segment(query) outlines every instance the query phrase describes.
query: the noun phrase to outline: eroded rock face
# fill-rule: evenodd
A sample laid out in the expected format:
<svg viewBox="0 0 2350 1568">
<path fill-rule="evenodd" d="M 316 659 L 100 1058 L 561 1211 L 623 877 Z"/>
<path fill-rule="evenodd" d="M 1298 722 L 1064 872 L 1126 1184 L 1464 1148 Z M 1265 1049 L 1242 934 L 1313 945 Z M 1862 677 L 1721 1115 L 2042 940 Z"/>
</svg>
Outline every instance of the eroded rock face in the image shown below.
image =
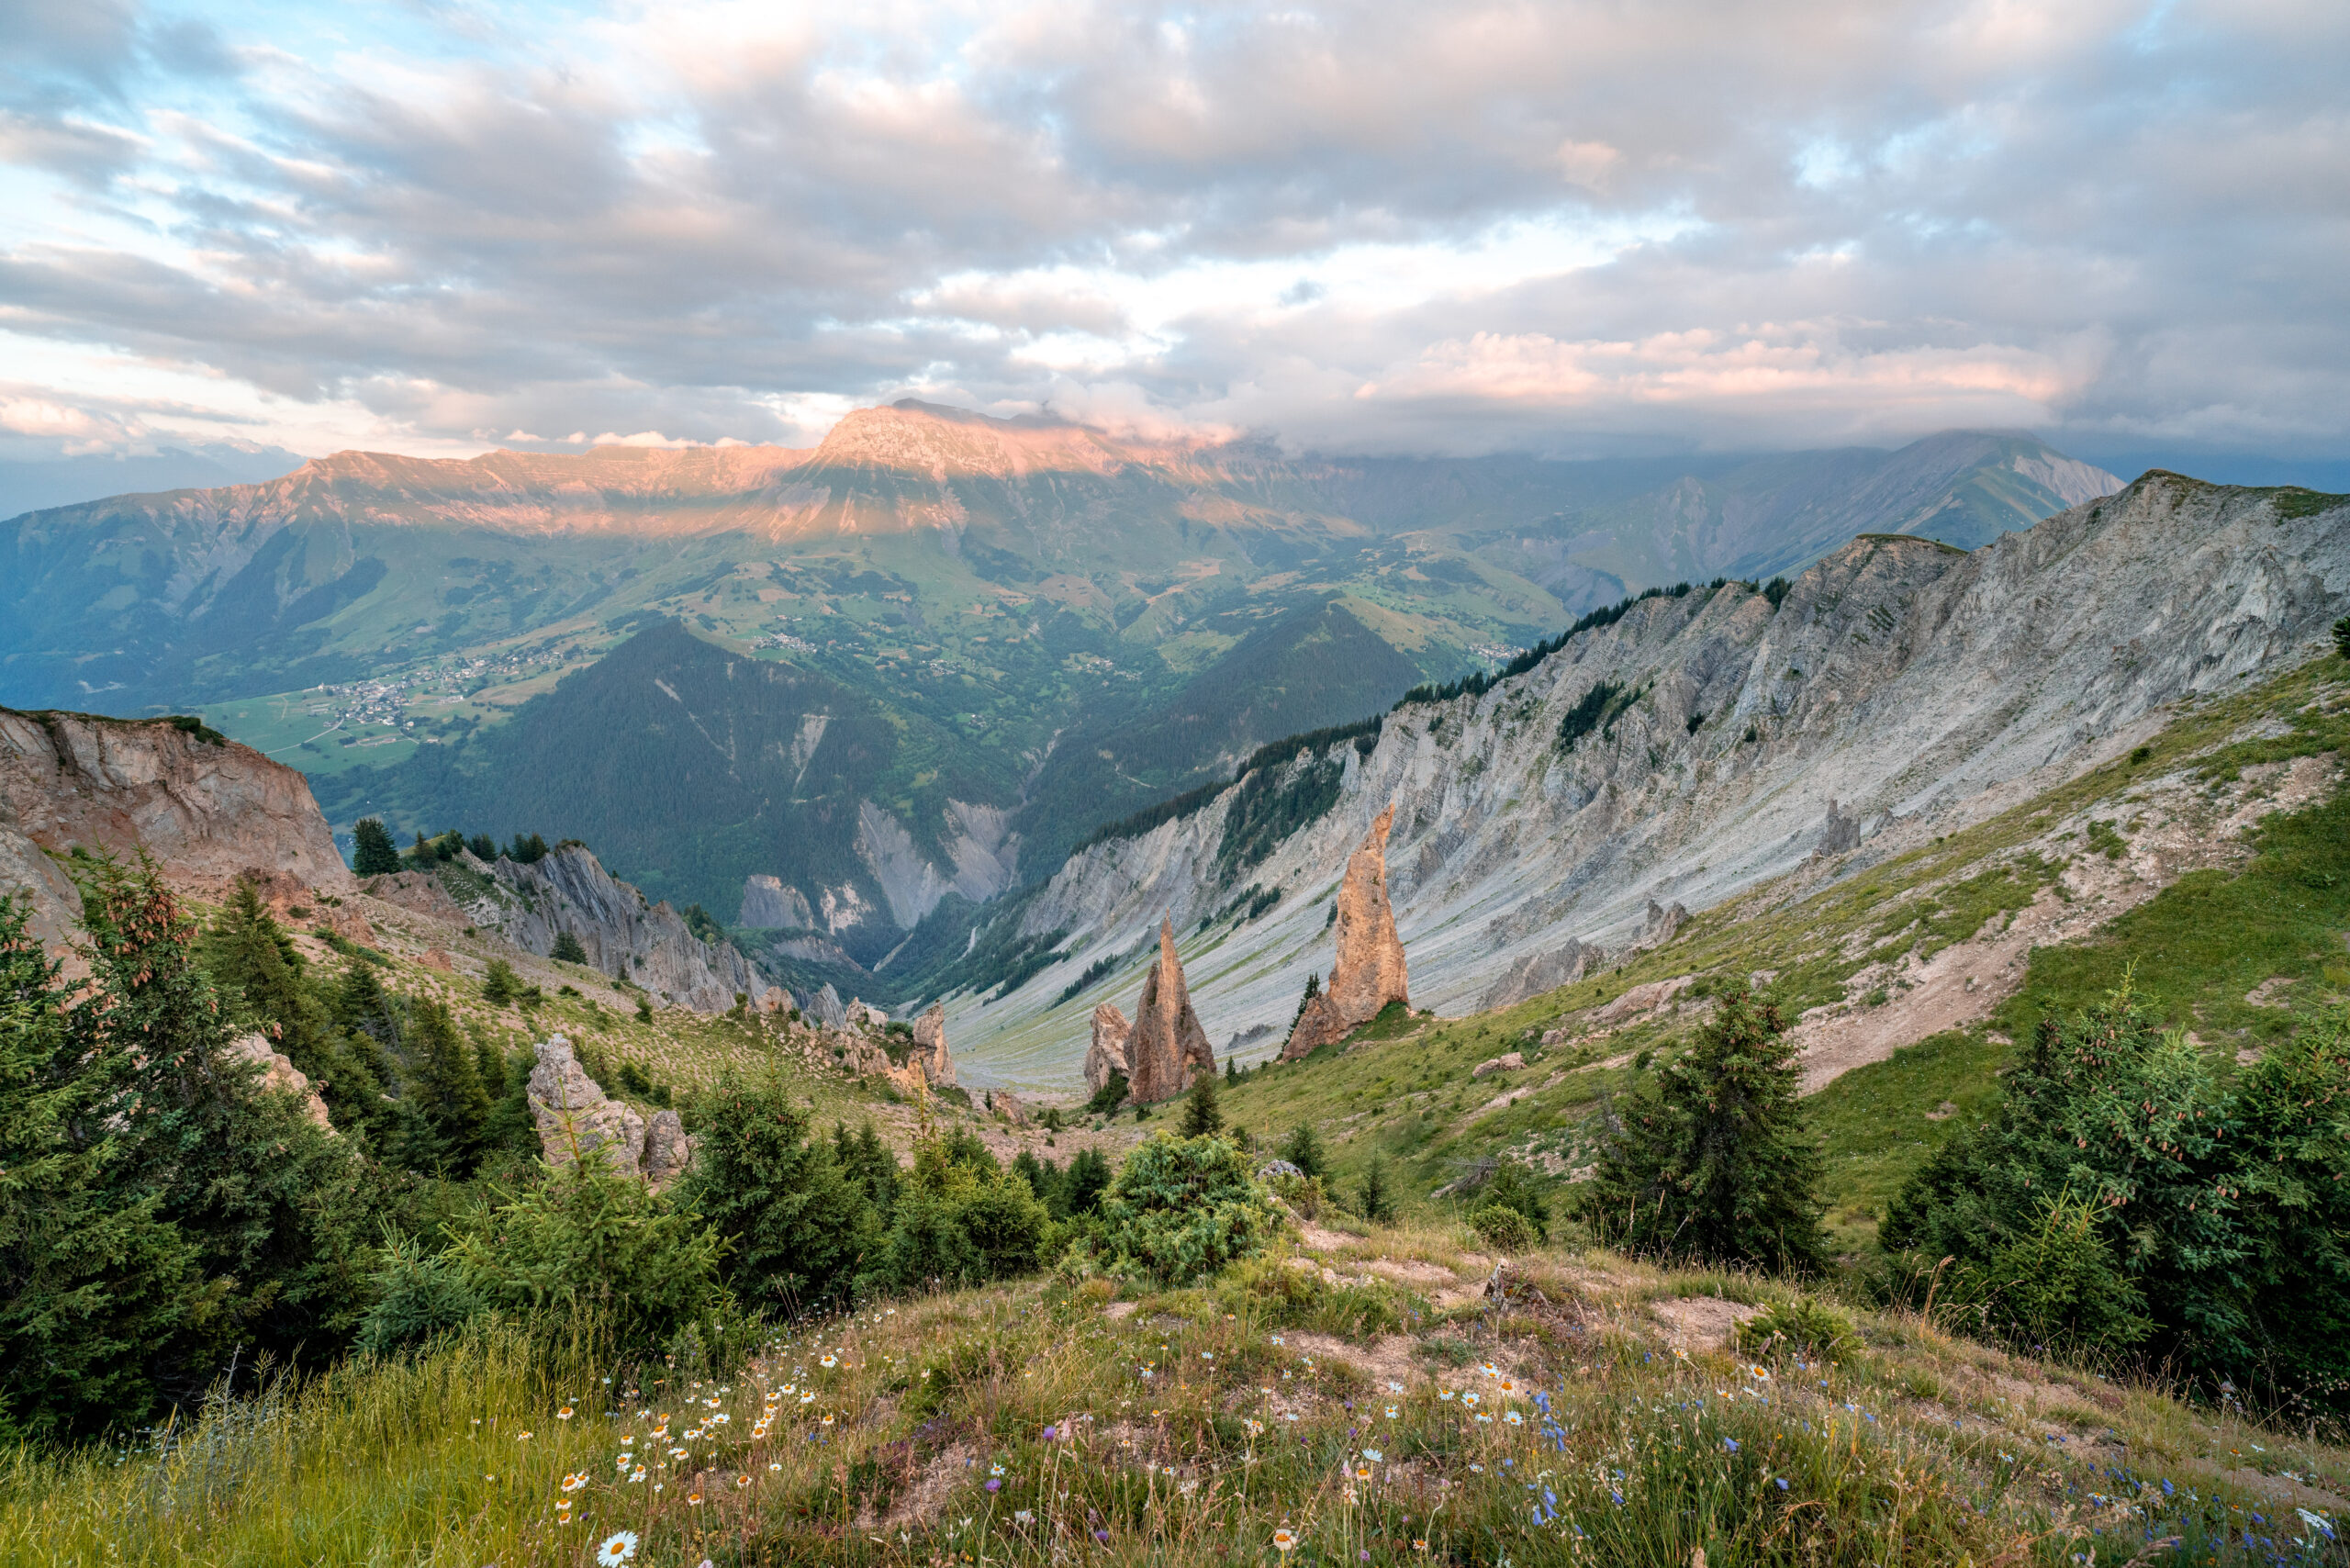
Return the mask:
<svg viewBox="0 0 2350 1568">
<path fill-rule="evenodd" d="M 1305 1006 L 1281 1055 L 1292 1060 L 1371 1020 L 1392 1002 L 1409 1005 L 1405 958 L 1388 897 L 1384 851 L 1395 813 L 1392 802 L 1377 816 L 1361 845 L 1351 854 L 1337 902 L 1337 958 L 1326 989 Z"/>
<path fill-rule="evenodd" d="M 1162 919 L 1159 961 L 1147 975 L 1127 1046 L 1130 1096 L 1136 1103 L 1151 1103 L 1186 1092 L 1199 1073 L 1215 1071 L 1213 1047 L 1194 1012 L 1175 946 L 1171 922 Z"/>
<path fill-rule="evenodd" d="M 1096 1006 L 1091 1022 L 1091 1039 L 1084 1065 L 1084 1076 L 1091 1092 L 1098 1094 L 1108 1083 L 1113 1074 L 1131 1077 L 1127 1047 L 1133 1025 L 1114 1004 L 1105 1002 Z"/>
<path fill-rule="evenodd" d="M 821 1025 L 834 1029 L 845 1028 L 848 1024 L 847 1011 L 834 986 L 828 981 L 810 1002 L 807 1010 Z"/>
<path fill-rule="evenodd" d="M 1663 946 L 1673 941 L 1689 913 L 1679 902 L 1663 906 L 1651 898 L 1647 905 L 1641 935 L 1635 945 L 1636 949 L 1643 950 Z M 1596 958 L 1589 968 L 1599 968 Z M 1831 801 L 1831 816 L 1835 805 Z"/>
<path fill-rule="evenodd" d="M 568 1038 L 558 1033 L 536 1047 L 536 1062 L 528 1081 L 527 1096 L 548 1163 L 558 1170 L 568 1167 L 576 1158 L 601 1158 L 617 1173 L 642 1175 L 647 1127 L 643 1115 L 627 1103 L 610 1100 L 579 1065 Z"/>
<path fill-rule="evenodd" d="M 228 1042 L 223 1053 L 234 1058 L 256 1062 L 263 1068 L 260 1082 L 263 1089 L 293 1093 L 300 1099 L 307 1117 L 314 1124 L 331 1134 L 334 1130 L 323 1101 L 305 1075 L 285 1055 L 273 1048 L 263 1036 L 254 1032 Z"/>
<path fill-rule="evenodd" d="M 495 928 L 517 946 L 542 957 L 551 954 L 558 935 L 567 933 L 579 939 L 589 965 L 612 977 L 632 980 L 665 1001 L 706 1013 L 722 1013 L 734 1007 L 736 996 L 757 997 L 768 983 L 729 942 L 704 942 L 668 903 L 652 902 L 636 887 L 611 876 L 586 846 L 567 843 L 529 866 L 503 857 L 487 865 L 467 856 L 468 868 L 495 877 L 503 895 L 469 905 L 464 912 L 466 922 Z"/>
<path fill-rule="evenodd" d="M 45 944 L 62 944 L 76 930 L 81 905 L 72 881 L 44 851 L 64 852 L 78 844 L 133 861 L 143 848 L 173 884 L 217 894 L 241 878 L 252 879 L 274 903 L 318 904 L 306 890 L 341 896 L 357 890 L 302 775 L 234 742 L 210 740 L 165 721 L 118 721 L 69 713 L 0 709 L 0 890 L 29 895 L 33 931 Z"/>
</svg>

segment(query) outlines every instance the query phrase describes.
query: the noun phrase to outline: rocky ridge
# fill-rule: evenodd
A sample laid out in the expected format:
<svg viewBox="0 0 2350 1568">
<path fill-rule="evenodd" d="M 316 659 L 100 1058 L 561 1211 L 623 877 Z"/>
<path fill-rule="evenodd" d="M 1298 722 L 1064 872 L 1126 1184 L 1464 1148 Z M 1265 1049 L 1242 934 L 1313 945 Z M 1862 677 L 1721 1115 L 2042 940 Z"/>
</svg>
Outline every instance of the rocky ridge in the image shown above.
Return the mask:
<svg viewBox="0 0 2350 1568">
<path fill-rule="evenodd" d="M 1238 924 L 1195 963 L 1196 1005 L 1219 1035 L 1287 1019 L 1316 958 L 1333 873 L 1382 812 L 1394 809 L 1387 885 L 1425 1002 L 1451 1011 L 1591 965 L 1583 951 L 1670 938 L 1675 907 L 1699 911 L 1799 867 L 1845 876 L 2122 754 L 2161 724 L 2163 705 L 2223 690 L 2322 651 L 2330 622 L 2350 609 L 2350 510 L 2157 474 L 1969 554 L 1909 537 L 1862 536 L 1812 566 L 1778 599 L 1736 583 L 1651 599 L 1491 690 L 1393 711 L 1367 756 L 1347 743 L 1290 766 L 1335 761 L 1343 768 L 1336 805 L 1240 874 L 1285 894 L 1270 916 Z M 1236 790 L 1136 837 L 1103 841 L 1075 854 L 1019 914 L 1022 932 L 1087 934 L 1002 1003 L 957 999 L 958 1034 L 979 1060 L 1018 1060 L 1037 1082 L 1071 1071 L 1089 998 L 1055 1002 L 1093 952 L 1120 950 L 1151 920 L 1198 921 L 1229 902 L 1218 857 Z"/>
<path fill-rule="evenodd" d="M 486 863 L 466 851 L 442 868 L 370 879 L 365 890 L 373 895 L 437 919 L 494 930 L 515 946 L 539 957 L 550 956 L 562 935 L 576 937 L 590 966 L 615 979 L 632 981 L 664 1002 L 713 1014 L 734 1007 L 738 996 L 759 1005 L 794 1005 L 787 998 L 768 1002 L 775 989 L 730 942 L 707 943 L 688 927 L 683 916 L 666 902 L 654 902 L 633 885 L 611 877 L 586 846 L 569 843 L 526 865 L 505 857 Z"/>
</svg>

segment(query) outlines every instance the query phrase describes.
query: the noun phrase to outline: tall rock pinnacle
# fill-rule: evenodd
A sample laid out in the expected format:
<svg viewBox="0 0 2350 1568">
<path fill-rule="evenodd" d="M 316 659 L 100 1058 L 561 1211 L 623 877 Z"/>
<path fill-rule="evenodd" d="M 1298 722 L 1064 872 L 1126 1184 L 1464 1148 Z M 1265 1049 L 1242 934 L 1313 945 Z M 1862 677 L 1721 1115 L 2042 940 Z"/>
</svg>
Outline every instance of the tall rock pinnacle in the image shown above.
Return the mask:
<svg viewBox="0 0 2350 1568">
<path fill-rule="evenodd" d="M 1162 919 L 1159 962 L 1147 974 L 1126 1048 L 1131 1100 L 1139 1104 L 1168 1099 L 1187 1090 L 1200 1071 L 1214 1072 L 1214 1050 L 1192 1006 L 1174 940 L 1170 920 Z"/>
<path fill-rule="evenodd" d="M 1326 987 L 1307 1004 L 1281 1053 L 1283 1059 L 1294 1059 L 1375 1018 L 1391 1002 L 1409 1005 L 1405 958 L 1386 890 L 1384 852 L 1395 810 L 1392 803 L 1376 818 L 1361 845 L 1352 853 L 1337 901 L 1337 957 Z"/>
</svg>

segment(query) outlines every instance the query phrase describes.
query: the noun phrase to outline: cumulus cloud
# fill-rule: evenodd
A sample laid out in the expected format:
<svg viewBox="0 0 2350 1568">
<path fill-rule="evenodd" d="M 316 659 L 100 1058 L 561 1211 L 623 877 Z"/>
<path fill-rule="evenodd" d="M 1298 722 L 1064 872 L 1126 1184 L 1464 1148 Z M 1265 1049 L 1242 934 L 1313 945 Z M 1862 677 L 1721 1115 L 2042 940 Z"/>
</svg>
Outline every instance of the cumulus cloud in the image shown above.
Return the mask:
<svg viewBox="0 0 2350 1568">
<path fill-rule="evenodd" d="M 0 325 L 105 376 L 210 378 L 235 407 L 309 409 L 308 428 L 421 451 L 575 431 L 574 442 L 811 442 L 845 409 L 911 392 L 999 411 L 1047 410 L 1141 434 L 1257 431 L 1320 448 L 1572 451 L 1893 440 L 1951 425 L 2028 424 L 2054 435 L 2337 452 L 2350 446 L 2350 12 L 2310 0 L 1785 0 L 1630 9 L 1596 0 L 1422 6 L 1357 0 L 1299 7 L 1039 0 L 998 8 L 923 0 L 828 13 L 733 0 L 616 1 L 589 19 L 420 6 L 348 15 L 332 33 L 258 35 L 235 13 L 163 16 L 122 0 L 0 17 L 0 160 L 23 198 L 0 233 Z"/>
</svg>

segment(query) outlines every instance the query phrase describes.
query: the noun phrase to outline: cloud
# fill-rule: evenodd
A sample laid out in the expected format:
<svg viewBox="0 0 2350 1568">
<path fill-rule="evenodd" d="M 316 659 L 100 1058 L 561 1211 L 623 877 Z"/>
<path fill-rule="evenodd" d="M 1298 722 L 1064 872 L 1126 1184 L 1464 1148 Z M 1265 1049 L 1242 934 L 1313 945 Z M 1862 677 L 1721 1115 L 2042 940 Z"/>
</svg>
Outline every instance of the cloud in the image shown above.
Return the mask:
<svg viewBox="0 0 2350 1568">
<path fill-rule="evenodd" d="M 40 343 L 80 389 L 210 383 L 221 406 L 367 442 L 438 450 L 563 430 L 623 442 L 812 441 L 841 409 L 908 393 L 1155 431 L 1270 431 L 1292 445 L 1454 451 L 1888 441 L 1953 424 L 2031 424 L 2048 432 L 2350 451 L 2350 113 L 2341 90 L 2350 13 L 2318 3 L 2101 0 L 1764 0 L 1750 6 L 1628 9 L 1598 0 L 1332 3 L 1316 8 L 1042 0 L 996 8 L 919 0 L 829 13 L 731 0 L 619 1 L 576 23 L 453 5 L 351 12 L 315 30 L 114 6 L 14 8 L 0 24 L 0 159 L 17 166 L 0 240 L 0 328 Z"/>
</svg>

